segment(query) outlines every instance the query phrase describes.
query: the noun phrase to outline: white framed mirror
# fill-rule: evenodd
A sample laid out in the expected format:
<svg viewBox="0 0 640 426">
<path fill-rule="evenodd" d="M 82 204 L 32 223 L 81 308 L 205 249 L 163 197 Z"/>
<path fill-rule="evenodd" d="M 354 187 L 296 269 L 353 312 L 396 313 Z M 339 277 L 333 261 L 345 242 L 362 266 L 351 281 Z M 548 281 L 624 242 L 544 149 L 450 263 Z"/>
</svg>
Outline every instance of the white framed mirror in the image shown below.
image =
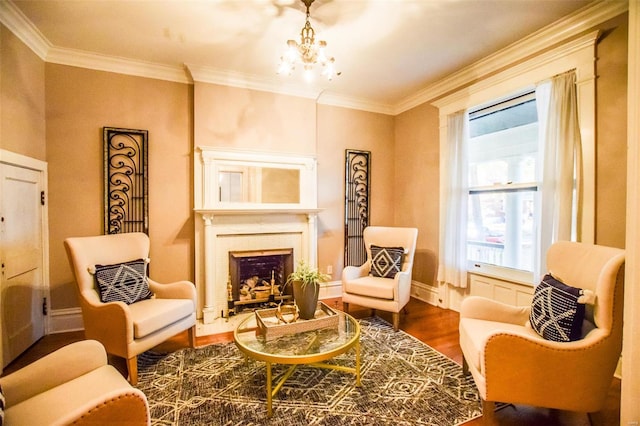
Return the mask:
<svg viewBox="0 0 640 426">
<path fill-rule="evenodd" d="M 317 207 L 317 174 L 315 158 L 311 157 L 281 154 L 271 154 L 247 151 L 223 150 L 211 147 L 199 147 L 203 172 L 202 191 L 202 208 L 218 210 L 259 209 L 312 209 Z"/>
</svg>

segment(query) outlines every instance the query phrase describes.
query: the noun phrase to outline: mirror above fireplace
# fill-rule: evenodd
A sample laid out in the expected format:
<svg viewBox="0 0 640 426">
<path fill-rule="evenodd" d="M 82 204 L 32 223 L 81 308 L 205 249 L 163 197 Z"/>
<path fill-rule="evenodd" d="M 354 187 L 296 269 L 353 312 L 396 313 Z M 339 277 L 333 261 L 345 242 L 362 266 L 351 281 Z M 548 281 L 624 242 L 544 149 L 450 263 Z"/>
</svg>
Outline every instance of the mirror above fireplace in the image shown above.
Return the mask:
<svg viewBox="0 0 640 426">
<path fill-rule="evenodd" d="M 196 165 L 202 167 L 202 190 L 193 195 L 202 199 L 195 201 L 200 210 L 292 210 L 315 209 L 317 205 L 317 179 L 316 160 L 312 157 L 281 154 L 269 154 L 258 152 L 220 149 L 211 147 L 199 147 L 201 161 Z"/>
</svg>

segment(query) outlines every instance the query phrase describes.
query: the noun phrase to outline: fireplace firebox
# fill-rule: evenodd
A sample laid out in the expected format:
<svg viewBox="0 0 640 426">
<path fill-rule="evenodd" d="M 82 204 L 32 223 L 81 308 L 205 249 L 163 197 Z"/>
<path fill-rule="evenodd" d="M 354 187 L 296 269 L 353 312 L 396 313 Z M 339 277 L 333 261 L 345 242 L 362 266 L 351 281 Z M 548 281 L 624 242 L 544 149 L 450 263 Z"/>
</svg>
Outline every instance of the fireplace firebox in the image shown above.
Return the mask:
<svg viewBox="0 0 640 426">
<path fill-rule="evenodd" d="M 248 308 L 256 308 L 286 300 L 292 299 L 291 290 L 285 286 L 287 278 L 293 270 L 293 248 L 243 251 L 229 251 L 229 279 L 227 294 L 229 313 L 233 314 Z"/>
</svg>

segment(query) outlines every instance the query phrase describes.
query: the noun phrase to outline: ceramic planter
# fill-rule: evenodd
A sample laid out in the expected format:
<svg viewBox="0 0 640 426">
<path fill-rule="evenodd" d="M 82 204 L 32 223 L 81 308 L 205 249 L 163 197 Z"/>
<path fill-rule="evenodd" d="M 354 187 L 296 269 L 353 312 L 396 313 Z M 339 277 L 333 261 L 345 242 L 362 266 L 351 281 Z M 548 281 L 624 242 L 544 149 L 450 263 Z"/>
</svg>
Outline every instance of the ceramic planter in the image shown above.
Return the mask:
<svg viewBox="0 0 640 426">
<path fill-rule="evenodd" d="M 299 310 L 299 315 L 301 319 L 313 319 L 314 317 L 317 306 L 319 294 L 319 286 L 317 283 L 304 285 L 302 281 L 293 281 L 293 296 L 296 304 Z"/>
</svg>

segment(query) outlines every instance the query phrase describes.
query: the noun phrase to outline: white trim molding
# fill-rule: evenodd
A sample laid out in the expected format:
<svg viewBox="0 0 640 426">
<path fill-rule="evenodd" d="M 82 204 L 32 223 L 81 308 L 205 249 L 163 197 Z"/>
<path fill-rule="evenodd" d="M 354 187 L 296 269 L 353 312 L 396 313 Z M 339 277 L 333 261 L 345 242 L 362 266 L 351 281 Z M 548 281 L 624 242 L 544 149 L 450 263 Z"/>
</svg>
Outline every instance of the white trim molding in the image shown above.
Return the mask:
<svg viewBox="0 0 640 426">
<path fill-rule="evenodd" d="M 601 23 L 613 18 L 627 11 L 629 6 L 627 1 L 606 1 L 602 2 L 594 2 L 575 12 L 486 57 L 453 73 L 448 77 L 429 85 L 415 94 L 408 97 L 401 101 L 395 106 L 394 116 L 429 101 L 436 99 L 461 87 L 517 63 L 554 45 L 577 36 Z"/>
<path fill-rule="evenodd" d="M 440 306 L 439 296 L 439 292 L 437 287 L 430 286 L 426 284 L 413 280 L 412 279 L 411 291 L 410 293 L 412 297 L 435 306 Z"/>
<path fill-rule="evenodd" d="M 84 325 L 81 308 L 68 308 L 64 309 L 50 310 L 50 319 L 49 334 L 63 333 L 67 332 L 84 330 Z"/>
</svg>

